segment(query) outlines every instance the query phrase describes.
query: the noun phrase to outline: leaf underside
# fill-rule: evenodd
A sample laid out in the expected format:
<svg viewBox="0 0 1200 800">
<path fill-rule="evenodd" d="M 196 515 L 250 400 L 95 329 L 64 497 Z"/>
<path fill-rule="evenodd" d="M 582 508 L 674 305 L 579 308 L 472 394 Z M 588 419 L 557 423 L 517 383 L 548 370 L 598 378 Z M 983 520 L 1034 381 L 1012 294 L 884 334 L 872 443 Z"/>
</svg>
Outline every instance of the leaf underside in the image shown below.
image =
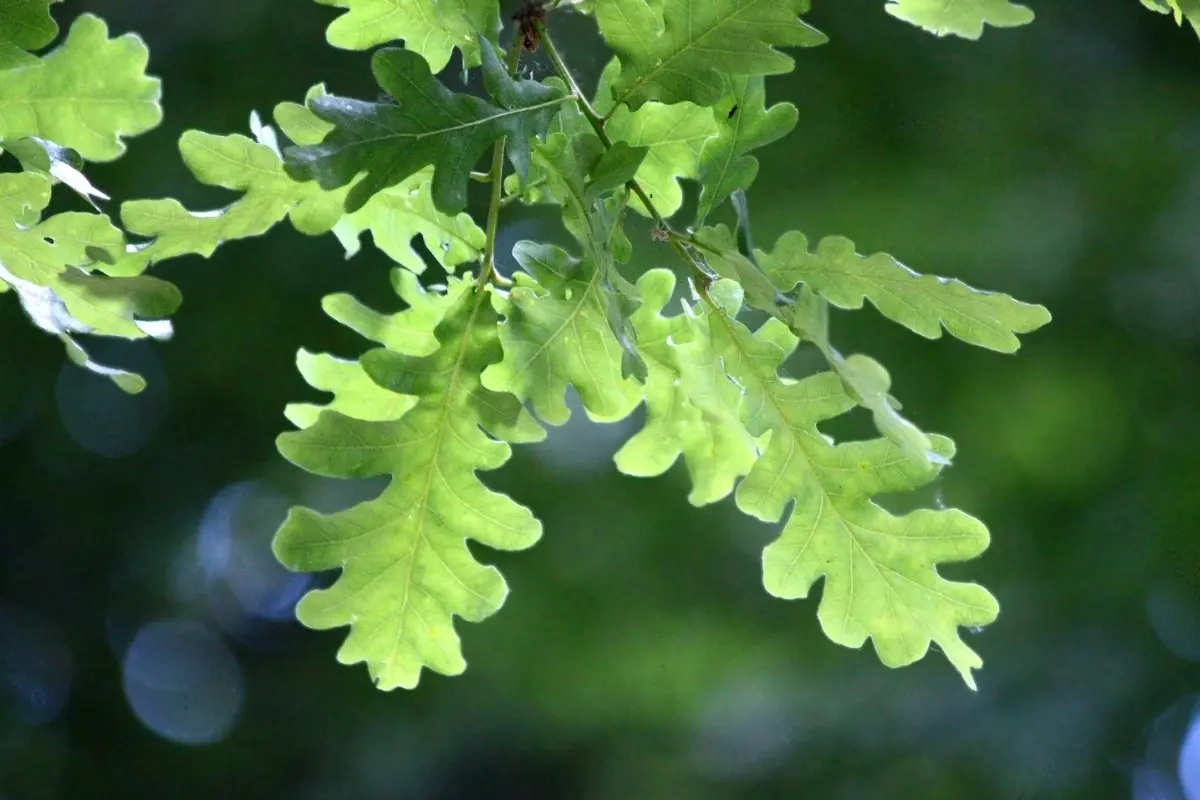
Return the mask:
<svg viewBox="0 0 1200 800">
<path fill-rule="evenodd" d="M 1028 7 L 1005 0 L 889 0 L 886 9 L 889 14 L 939 36 L 954 35 L 972 40 L 980 38 L 986 25 L 997 27 L 1015 27 L 1032 23 L 1035 14 Z"/>
</svg>

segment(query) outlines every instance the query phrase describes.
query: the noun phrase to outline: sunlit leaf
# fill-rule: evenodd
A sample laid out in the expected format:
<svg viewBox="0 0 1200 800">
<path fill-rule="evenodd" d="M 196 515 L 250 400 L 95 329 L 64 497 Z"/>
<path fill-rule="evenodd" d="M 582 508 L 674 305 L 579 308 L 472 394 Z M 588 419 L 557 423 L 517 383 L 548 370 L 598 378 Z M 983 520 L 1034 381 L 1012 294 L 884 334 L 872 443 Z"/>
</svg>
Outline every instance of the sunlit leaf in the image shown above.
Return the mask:
<svg viewBox="0 0 1200 800">
<path fill-rule="evenodd" d="M 922 658 L 935 642 L 971 688 L 975 686 L 971 671 L 983 662 L 963 641 L 957 628 L 993 622 L 998 612 L 994 597 L 977 585 L 948 581 L 937 574 L 937 564 L 971 559 L 986 549 L 989 534 L 980 522 L 958 510 L 919 510 L 897 517 L 871 501 L 876 495 L 914 490 L 933 480 L 939 467 L 913 462 L 888 439 L 834 444 L 817 429 L 818 423 L 846 412 L 854 405 L 837 374 L 826 372 L 797 381 L 782 380 L 777 371 L 796 341 L 778 320 L 771 320 L 755 335 L 726 314 L 716 314 L 711 325 L 713 347 L 722 356 L 730 375 L 746 390 L 741 416 L 752 435 L 770 435 L 768 447 L 736 490 L 740 509 L 765 521 L 777 521 L 791 503 L 792 509 L 781 535 L 763 552 L 764 580 L 769 592 L 785 599 L 806 597 L 816 582 L 824 578 L 818 618 L 826 635 L 835 643 L 858 648 L 870 637 L 883 664 L 897 668 Z M 950 440 L 933 436 L 934 447 L 945 460 L 953 454 Z"/>
<path fill-rule="evenodd" d="M 296 614 L 305 625 L 321 629 L 350 625 L 350 631 L 337 656 L 345 664 L 365 662 L 378 688 L 415 687 L 424 667 L 450 676 L 466 669 L 452 617 L 478 622 L 496 612 L 509 591 L 497 569 L 479 564 L 466 545 L 467 538 L 496 549 L 517 550 L 529 547 L 539 539 L 542 527 L 527 509 L 488 489 L 474 473 L 499 468 L 510 456 L 509 442 L 533 441 L 544 435 L 512 396 L 491 392 L 480 385 L 479 374 L 499 357 L 498 318 L 486 295 L 473 289 L 463 293 L 437 329 L 438 349 L 428 356 L 412 357 L 383 348 L 367 354 L 362 361 L 370 377 L 385 389 L 417 398 L 414 406 L 396 421 L 361 421 L 325 410 L 311 427 L 279 437 L 279 450 L 293 463 L 318 474 L 343 477 L 389 474 L 393 480 L 378 498 L 327 516 L 302 507 L 292 510 L 277 536 L 273 549 L 282 563 L 297 571 L 342 570 L 332 587 L 308 593 L 299 603 Z"/>
<path fill-rule="evenodd" d="M 124 152 L 123 137 L 138 135 L 156 126 L 161 120 L 160 81 L 145 74 L 149 51 L 140 38 L 130 33 L 109 40 L 107 26 L 99 18 L 86 13 L 75 19 L 65 40 L 42 59 L 37 68 L 8 71 L 0 82 L 0 139 L 12 140 L 34 136 L 77 151 L 83 158 L 92 161 L 113 160 Z"/>
<path fill-rule="evenodd" d="M 1027 7 L 1005 0 L 888 0 L 886 11 L 896 18 L 912 23 L 938 36 L 955 35 L 969 39 L 979 39 L 986 25 L 997 27 L 1014 27 L 1028 24 L 1034 20 L 1034 12 Z"/>
<path fill-rule="evenodd" d="M 598 0 L 594 7 L 601 34 L 621 59 L 621 73 L 612 90 L 616 104 L 629 103 L 634 109 L 650 99 L 672 104 L 687 100 L 706 107 L 718 101 L 724 90 L 724 75 L 765 75 L 792 71 L 793 60 L 775 47 L 805 47 L 823 44 L 825 36 L 797 18 L 809 9 L 809 0 L 660 0 Z"/>
<path fill-rule="evenodd" d="M 332 46 L 346 49 L 364 50 L 396 40 L 403 40 L 406 48 L 419 54 L 427 61 L 433 72 L 439 72 L 446 66 L 455 48 L 461 49 L 468 65 L 474 66 L 480 63 L 479 49 L 475 37 L 476 32 L 483 32 L 494 38 L 494 28 L 498 13 L 497 0 L 316 0 L 321 4 L 346 9 L 327 29 L 327 39 Z"/>
</svg>

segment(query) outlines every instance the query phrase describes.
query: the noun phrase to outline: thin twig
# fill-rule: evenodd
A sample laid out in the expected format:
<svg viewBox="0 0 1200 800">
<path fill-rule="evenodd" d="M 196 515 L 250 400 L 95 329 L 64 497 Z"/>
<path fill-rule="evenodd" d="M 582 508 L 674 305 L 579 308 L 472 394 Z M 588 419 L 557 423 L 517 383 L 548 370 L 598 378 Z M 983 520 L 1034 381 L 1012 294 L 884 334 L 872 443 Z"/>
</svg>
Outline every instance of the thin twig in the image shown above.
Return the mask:
<svg viewBox="0 0 1200 800">
<path fill-rule="evenodd" d="M 484 259 L 477 283 L 480 288 L 491 282 L 503 285 L 511 285 L 508 280 L 499 275 L 495 267 L 494 250 L 500 210 L 502 203 L 503 177 L 506 137 L 501 137 L 494 146 L 492 162 L 486 179 L 490 184 L 490 196 L 486 228 Z M 506 66 L 509 76 L 515 75 L 518 65 L 521 48 L 521 41 L 518 37 L 511 45 L 506 62 Z"/>
</svg>

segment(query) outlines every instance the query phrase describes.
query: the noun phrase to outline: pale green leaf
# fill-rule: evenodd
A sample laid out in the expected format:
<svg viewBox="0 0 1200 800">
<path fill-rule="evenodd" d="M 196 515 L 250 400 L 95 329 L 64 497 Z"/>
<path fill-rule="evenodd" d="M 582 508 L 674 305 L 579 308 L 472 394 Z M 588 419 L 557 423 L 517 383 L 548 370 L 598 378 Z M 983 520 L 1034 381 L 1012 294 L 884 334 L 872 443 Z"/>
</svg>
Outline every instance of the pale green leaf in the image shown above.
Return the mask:
<svg viewBox="0 0 1200 800">
<path fill-rule="evenodd" d="M 826 635 L 837 644 L 858 648 L 870 637 L 883 664 L 896 668 L 922 658 L 935 642 L 971 688 L 975 686 L 971 671 L 983 662 L 963 641 L 957 627 L 988 624 L 999 613 L 993 596 L 977 585 L 947 581 L 938 575 L 937 564 L 970 559 L 980 554 L 989 543 L 985 526 L 962 511 L 921 509 L 896 517 L 871 501 L 875 495 L 914 490 L 935 479 L 937 468 L 912 461 L 887 439 L 835 444 L 817 430 L 817 423 L 844 413 L 854 405 L 836 373 L 823 373 L 798 381 L 782 380 L 776 372 L 796 342 L 778 320 L 770 320 L 756 336 L 726 314 L 715 314 L 711 327 L 713 348 L 723 357 L 728 373 L 744 387 L 743 420 L 753 435 L 770 434 L 768 447 L 736 490 L 740 509 L 765 521 L 777 521 L 790 503 L 793 509 L 781 534 L 763 553 L 764 583 L 771 594 L 788 599 L 806 597 L 814 584 L 824 578 L 818 618 Z M 947 460 L 954 448 L 947 438 L 933 437 L 934 448 Z"/>
<path fill-rule="evenodd" d="M 621 73 L 612 90 L 616 105 L 628 103 L 635 108 L 652 99 L 672 104 L 688 100 L 706 107 L 718 101 L 724 90 L 724 75 L 766 75 L 792 71 L 793 59 L 774 48 L 821 45 L 827 38 L 797 18 L 809 9 L 809 0 L 660 0 L 598 0 L 594 7 L 601 34 L 621 60 Z"/>
<path fill-rule="evenodd" d="M 165 320 L 180 304 L 179 290 L 165 281 L 147 277 L 117 278 L 91 272 L 107 265 L 94 263 L 99 255 L 111 261 L 124 245 L 123 235 L 103 215 L 67 212 L 39 220 L 51 196 L 50 178 L 37 172 L 0 173 L 0 283 L 15 290 L 26 313 L 37 327 L 62 339 L 73 361 L 114 380 L 126 391 L 140 391 L 145 385 L 140 377 L 95 363 L 71 336 L 83 333 L 135 339 L 148 337 L 169 338 L 172 326 Z"/>
<path fill-rule="evenodd" d="M 635 112 L 624 106 L 616 109 L 605 128 L 612 139 L 637 148 L 646 148 L 647 152 L 636 173 L 636 179 L 659 212 L 666 217 L 673 215 L 682 205 L 682 191 L 678 181 L 682 178 L 696 178 L 699 173 L 700 153 L 706 142 L 718 132 L 712 110 L 689 102 L 678 102 L 672 105 L 648 101 Z M 632 208 L 648 216 L 637 197 L 629 201 Z"/>
<path fill-rule="evenodd" d="M 809 252 L 807 239 L 800 232 L 790 232 L 781 237 L 770 254 L 758 252 L 759 261 L 781 290 L 788 291 L 798 283 L 802 282 L 834 305 L 844 309 L 859 309 L 868 298 L 884 316 L 927 338 L 939 338 L 943 327 L 954 336 L 968 343 L 1003 352 L 1015 352 L 1021 345 L 1016 335 L 1034 331 L 1050 321 L 1050 314 L 1044 307 L 1020 302 L 1007 295 L 976 290 L 959 281 L 928 275 L 920 275 L 887 254 L 858 255 L 851 241 L 842 237 L 825 237 L 814 252 Z"/>
<path fill-rule="evenodd" d="M 526 272 L 517 274 L 510 295 L 511 307 L 501 331 L 505 359 L 489 367 L 483 376 L 483 384 L 492 390 L 512 393 L 522 400 L 530 400 L 540 419 L 555 425 L 566 423 L 570 413 L 564 397 L 568 385 L 575 388 L 589 417 L 595 421 L 616 421 L 628 415 L 642 398 L 637 384 L 622 375 L 622 348 L 610 327 L 604 285 L 605 272 L 590 255 L 579 261 L 560 248 L 551 245 L 522 241 L 515 246 L 513 256 Z"/>
<path fill-rule="evenodd" d="M 99 18 L 85 13 L 76 19 L 63 43 L 41 59 L 40 67 L 9 71 L 0 82 L 0 140 L 35 136 L 74 150 L 89 161 L 109 161 L 124 153 L 123 137 L 138 135 L 156 126 L 161 121 L 160 80 L 145 75 L 149 52 L 140 38 L 129 33 L 109 40 L 107 26 Z"/>
<path fill-rule="evenodd" d="M 138 200 L 122 204 L 121 220 L 128 231 L 152 239 L 148 244 L 132 249 L 116 266 L 122 274 L 139 274 L 151 263 L 192 253 L 208 257 L 224 242 L 263 234 L 287 216 L 301 233 L 315 234 L 329 231 L 341 217 L 345 192 L 326 192 L 313 183 L 301 183 L 286 175 L 279 154 L 271 147 L 241 135 L 218 136 L 193 130 L 185 132 L 178 143 L 184 161 L 199 181 L 241 193 L 241 197 L 221 210 L 192 212 L 174 199 Z"/>
<path fill-rule="evenodd" d="M 561 88 L 510 78 L 491 44 L 481 39 L 485 85 L 498 106 L 475 96 L 452 93 L 434 78 L 425 59 L 407 50 L 386 49 L 375 52 L 371 67 L 380 86 L 396 99 L 397 103 L 373 103 L 332 96 L 314 97 L 309 105 L 319 118 L 335 126 L 320 144 L 288 148 L 285 152 L 289 174 L 299 180 L 315 180 L 327 190 L 345 186 L 361 176 L 349 192 L 345 209 L 357 212 L 374 194 L 401 181 L 425 167 L 434 166 L 432 189 L 435 206 L 446 213 L 455 215 L 465 209 L 469 172 L 496 140 L 507 136 L 506 154 L 521 177 L 527 172 L 531 142 L 544 132 L 565 97 Z"/>
<path fill-rule="evenodd" d="M 670 271 L 656 269 L 644 273 L 637 283 L 643 303 L 631 316 L 638 349 L 649 369 L 645 385 L 646 422 L 643 428 L 624 444 L 614 457 L 619 470 L 629 475 L 648 477 L 663 474 L 682 454 L 693 484 L 688 501 L 697 506 L 718 502 L 732 491 L 737 480 L 748 472 L 758 455 L 756 443 L 738 419 L 739 390 L 727 377 L 719 357 L 709 347 L 707 308 L 690 309 L 684 314 L 666 317 L 660 313 L 673 294 L 675 279 Z"/>
<path fill-rule="evenodd" d="M 292 510 L 273 543 L 277 558 L 290 569 L 306 571 L 342 570 L 331 588 L 309 592 L 296 607 L 299 620 L 311 628 L 351 627 L 337 657 L 343 664 L 365 662 L 378 688 L 415 687 L 424 667 L 450 676 L 466 669 L 452 617 L 478 622 L 499 610 L 509 589 L 497 570 L 478 563 L 467 547 L 467 538 L 496 549 L 517 550 L 529 547 L 539 539 L 542 527 L 527 509 L 488 489 L 474 472 L 499 468 L 511 455 L 507 441 L 531 441 L 543 434 L 512 396 L 490 392 L 480 385 L 479 374 L 499 357 L 498 318 L 485 295 L 474 289 L 463 293 L 437 329 L 438 350 L 425 357 L 404 356 L 385 349 L 369 352 L 362 361 L 374 381 L 392 392 L 414 396 L 417 404 L 396 421 L 359 421 L 328 410 L 307 430 L 280 435 L 278 445 L 285 457 L 309 471 L 342 478 L 389 474 L 391 482 L 378 498 L 328 516 L 301 507 Z"/>
<path fill-rule="evenodd" d="M 799 111 L 790 103 L 781 103 L 765 108 L 765 80 L 761 76 L 728 78 L 728 89 L 713 110 L 718 134 L 704 142 L 699 158 L 699 178 L 701 189 L 697 218 L 703 221 L 711 211 L 737 190 L 749 188 L 758 173 L 758 160 L 749 153 L 787 135 L 795 127 Z"/>
<path fill-rule="evenodd" d="M 392 275 L 393 288 L 408 307 L 400 312 L 385 315 L 366 307 L 346 293 L 324 297 L 323 307 L 328 315 L 363 336 L 396 352 L 415 357 L 432 355 L 439 347 L 435 334 L 436 327 L 471 284 L 461 279 L 451 277 L 448 286 L 426 290 L 412 273 L 404 269 L 393 269 Z M 289 404 L 284 415 L 299 428 L 310 427 L 323 409 L 329 409 L 359 420 L 380 421 L 397 419 L 415 403 L 414 398 L 385 390 L 368 377 L 359 362 L 301 350 L 296 361 L 301 374 L 312 387 L 334 394 L 333 400 L 325 406 L 303 403 Z"/>
<path fill-rule="evenodd" d="M 886 7 L 887 12 L 897 18 L 918 26 L 938 36 L 955 35 L 972 40 L 980 38 L 986 24 L 996 27 L 1014 27 L 1028 24 L 1034 20 L 1034 12 L 1027 7 L 1005 0 L 888 0 Z"/>
<path fill-rule="evenodd" d="M 327 28 L 327 40 L 333 46 L 345 49 L 364 50 L 396 40 L 403 40 L 406 48 L 419 54 L 428 62 L 432 71 L 439 72 L 446 66 L 454 49 L 462 49 L 467 65 L 476 66 L 481 62 L 475 35 L 478 31 L 493 39 L 498 7 L 497 0 L 317 0 L 321 4 L 348 10 Z"/>
</svg>

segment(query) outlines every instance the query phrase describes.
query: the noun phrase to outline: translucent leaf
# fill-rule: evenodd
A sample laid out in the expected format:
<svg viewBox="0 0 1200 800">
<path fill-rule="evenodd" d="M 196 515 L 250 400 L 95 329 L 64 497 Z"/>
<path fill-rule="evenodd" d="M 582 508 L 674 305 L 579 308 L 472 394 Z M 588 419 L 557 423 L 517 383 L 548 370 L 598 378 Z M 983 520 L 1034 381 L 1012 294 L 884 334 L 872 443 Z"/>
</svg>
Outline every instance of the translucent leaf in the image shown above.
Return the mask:
<svg viewBox="0 0 1200 800">
<path fill-rule="evenodd" d="M 310 592 L 299 603 L 296 616 L 307 626 L 321 629 L 349 625 L 350 631 L 337 656 L 342 663 L 365 662 L 378 688 L 415 687 L 423 667 L 452 676 L 466 668 L 452 617 L 478 622 L 500 609 L 509 588 L 496 569 L 479 564 L 465 545 L 468 538 L 496 549 L 517 550 L 529 547 L 540 538 L 541 526 L 528 510 L 483 485 L 474 472 L 499 468 L 511 455 L 507 442 L 533 441 L 544 435 L 511 395 L 491 393 L 480 385 L 479 374 L 499 357 L 498 318 L 485 295 L 473 290 L 463 293 L 437 329 L 438 349 L 429 356 L 411 357 L 383 349 L 366 354 L 362 362 L 374 381 L 390 391 L 415 397 L 415 406 L 396 421 L 360 421 L 326 410 L 311 428 L 279 436 L 279 449 L 291 462 L 318 474 L 341 477 L 391 474 L 392 481 L 378 498 L 327 516 L 302 507 L 292 510 L 273 543 L 277 558 L 290 569 L 308 571 L 342 569 L 331 588 Z"/>
<path fill-rule="evenodd" d="M 1144 6 L 1159 13 L 1172 14 L 1176 22 L 1181 25 L 1185 18 L 1189 21 L 1196 32 L 1200 35 L 1200 0 L 1141 0 Z"/>
<path fill-rule="evenodd" d="M 988 624 L 999 613 L 993 596 L 977 585 L 947 581 L 938 575 L 936 564 L 970 559 L 980 554 L 989 543 L 985 526 L 961 511 L 920 509 L 897 517 L 872 502 L 873 496 L 916 489 L 935 479 L 937 467 L 915 463 L 887 439 L 834 444 L 819 432 L 816 424 L 845 412 L 854 405 L 836 373 L 822 373 L 797 381 L 782 380 L 776 372 L 796 341 L 778 320 L 771 320 L 755 335 L 726 314 L 719 314 L 711 326 L 713 347 L 723 358 L 730 375 L 746 389 L 742 418 L 753 435 L 770 434 L 768 447 L 736 490 L 738 508 L 765 521 L 779 520 L 788 505 L 795 503 L 781 535 L 763 551 L 764 582 L 768 592 L 786 599 L 805 598 L 818 579 L 825 578 L 818 615 L 823 630 L 833 642 L 857 649 L 870 637 L 883 664 L 896 668 L 921 659 L 934 641 L 971 687 L 975 686 L 971 671 L 983 662 L 962 640 L 957 627 Z M 953 454 L 950 440 L 934 436 L 934 446 L 946 460 Z"/>
<path fill-rule="evenodd" d="M 0 70 L 31 67 L 38 64 L 38 59 L 27 51 L 37 50 L 49 44 L 57 36 L 58 26 L 51 17 L 49 7 L 60 0 L 0 0 Z"/>
<path fill-rule="evenodd" d="M 795 127 L 799 111 L 790 103 L 780 103 L 766 109 L 763 77 L 739 77 L 727 79 L 728 89 L 713 110 L 718 134 L 704 143 L 699 158 L 699 178 L 701 189 L 697 218 L 702 221 L 717 206 L 724 201 L 736 190 L 749 188 L 758 173 L 758 160 L 749 153 L 787 135 Z"/>
<path fill-rule="evenodd" d="M 673 215 L 682 205 L 682 192 L 678 180 L 698 177 L 700 153 L 706 142 L 718 132 L 711 109 L 685 102 L 668 105 L 656 102 L 647 102 L 634 112 L 623 106 L 614 111 L 605 128 L 612 139 L 637 148 L 646 148 L 647 152 L 636 173 L 636 179 L 661 214 L 666 217 Z M 636 196 L 630 202 L 631 207 L 648 216 Z"/>
<path fill-rule="evenodd" d="M 404 40 L 405 47 L 421 55 L 428 62 L 432 72 L 440 72 L 447 64 L 454 49 L 462 49 L 467 65 L 475 66 L 480 63 L 479 48 L 475 38 L 476 32 L 482 32 L 493 38 L 498 9 L 497 0 L 316 0 L 320 3 L 348 10 L 328 26 L 327 40 L 333 46 L 345 49 L 364 50 L 395 40 Z"/>
<path fill-rule="evenodd" d="M 89 161 L 105 161 L 117 158 L 126 149 L 121 138 L 141 134 L 161 122 L 160 81 L 145 75 L 149 52 L 140 38 L 130 33 L 110 40 L 105 22 L 86 12 L 75 20 L 64 42 L 43 58 L 37 68 L 8 71 L 0 82 L 0 138 L 10 140 L 33 136 L 73 149 Z"/>
<path fill-rule="evenodd" d="M 0 174 L 0 284 L 16 290 L 22 306 L 37 327 L 62 339 L 72 360 L 100 374 L 108 376 L 126 391 L 140 391 L 145 385 L 141 377 L 95 363 L 71 336 L 83 333 L 138 339 L 147 337 L 169 338 L 172 328 L 165 318 L 175 311 L 181 300 L 178 290 L 170 283 L 149 277 L 115 278 L 93 273 L 97 256 L 110 260 L 123 248 L 123 236 L 103 215 L 69 212 L 38 220 L 50 199 L 51 187 L 49 177 L 33 172 Z"/>
<path fill-rule="evenodd" d="M 285 173 L 279 156 L 272 148 L 241 135 L 220 136 L 196 131 L 186 131 L 181 138 L 179 145 L 183 160 L 200 182 L 243 193 L 241 197 L 223 209 L 193 213 L 175 199 L 138 200 L 122 203 L 121 216 L 124 225 L 130 232 L 153 239 L 149 244 L 133 248 L 117 267 L 124 274 L 139 274 L 151 263 L 188 254 L 198 254 L 208 258 L 223 242 L 264 234 L 285 217 L 290 217 L 294 226 L 302 232 L 312 234 L 329 231 L 341 216 L 344 193 L 324 192 L 316 184 L 296 182 Z"/>
<path fill-rule="evenodd" d="M 413 274 L 405 269 L 392 270 L 392 286 L 409 307 L 394 314 L 383 314 L 366 307 L 348 294 L 328 295 L 323 302 L 323 308 L 329 316 L 369 339 L 402 354 L 413 356 L 432 355 L 439 347 L 435 334 L 436 327 L 470 285 L 464 281 L 453 277 L 447 286 L 434 291 L 426 291 Z M 284 415 L 299 428 L 310 427 L 323 409 L 329 409 L 359 420 L 378 421 L 398 419 L 416 402 L 413 397 L 384 390 L 368 376 L 359 362 L 301 350 L 296 361 L 301 374 L 312 387 L 334 394 L 334 399 L 325 406 L 305 403 L 288 404 Z"/>
<path fill-rule="evenodd" d="M 955 35 L 969 39 L 979 39 L 986 23 L 996 27 L 1012 27 L 1024 25 L 1033 21 L 1035 13 L 1027 7 L 1013 3 L 1008 0 L 888 0 L 886 11 L 897 18 L 914 24 L 938 36 Z"/>
<path fill-rule="evenodd" d="M 660 0 L 598 0 L 594 7 L 601 34 L 621 59 L 621 74 L 612 90 L 616 104 L 629 103 L 634 109 L 653 98 L 668 104 L 689 101 L 708 107 L 719 100 L 724 90 L 724 75 L 763 75 L 785 73 L 793 69 L 793 60 L 774 47 L 815 46 L 827 41 L 824 35 L 798 19 L 798 14 L 809 11 L 809 0 Z"/>
<path fill-rule="evenodd" d="M 697 506 L 717 502 L 731 493 L 737 480 L 748 472 L 758 456 L 756 444 L 738 418 L 740 391 L 726 376 L 720 359 L 709 345 L 707 308 L 689 309 L 687 314 L 665 317 L 661 312 L 673 294 L 675 279 L 670 271 L 658 269 L 645 272 L 637 282 L 643 303 L 631 317 L 638 349 L 649 369 L 645 384 L 646 424 L 614 455 L 617 468 L 627 474 L 647 478 L 665 473 L 682 454 L 693 484 L 688 501 Z"/>
<path fill-rule="evenodd" d="M 940 338 L 942 326 L 954 336 L 968 343 L 1003 352 L 1015 352 L 1021 345 L 1015 334 L 1032 332 L 1050 321 L 1050 314 L 1044 307 L 1020 302 L 1006 295 L 974 289 L 959 281 L 917 273 L 887 254 L 857 255 L 853 242 L 841 237 L 825 237 L 814 252 L 809 252 L 807 239 L 800 232 L 790 232 L 781 237 L 770 254 L 758 252 L 759 261 L 781 290 L 788 291 L 801 281 L 834 305 L 844 309 L 861 309 L 864 299 L 869 299 L 884 316 L 927 338 Z"/>
<path fill-rule="evenodd" d="M 484 386 L 530 400 L 540 419 L 559 426 L 570 418 L 564 395 L 568 386 L 574 386 L 589 417 L 595 421 L 616 421 L 628 415 L 642 398 L 638 386 L 622 374 L 622 348 L 609 325 L 604 284 L 605 273 L 590 256 L 578 261 L 560 248 L 551 245 L 522 241 L 515 246 L 513 256 L 526 272 L 517 274 L 510 295 L 511 308 L 501 331 L 505 359 L 489 367 L 482 377 Z"/>
<path fill-rule="evenodd" d="M 289 148 L 286 153 L 289 174 L 299 180 L 315 180 L 327 190 L 344 186 L 365 173 L 349 192 L 345 209 L 357 212 L 376 192 L 398 183 L 426 166 L 434 166 L 432 189 L 435 205 L 445 213 L 456 214 L 465 208 L 470 170 L 497 139 L 507 136 L 506 153 L 522 179 L 527 171 L 531 139 L 543 133 L 565 96 L 561 88 L 510 78 L 491 44 L 481 39 L 485 85 L 499 106 L 473 96 L 451 92 L 434 78 L 425 59 L 411 52 L 397 49 L 377 50 L 372 59 L 373 72 L 380 86 L 396 99 L 397 103 L 373 103 L 332 96 L 312 98 L 309 105 L 318 117 L 335 126 L 321 144 Z"/>
</svg>

